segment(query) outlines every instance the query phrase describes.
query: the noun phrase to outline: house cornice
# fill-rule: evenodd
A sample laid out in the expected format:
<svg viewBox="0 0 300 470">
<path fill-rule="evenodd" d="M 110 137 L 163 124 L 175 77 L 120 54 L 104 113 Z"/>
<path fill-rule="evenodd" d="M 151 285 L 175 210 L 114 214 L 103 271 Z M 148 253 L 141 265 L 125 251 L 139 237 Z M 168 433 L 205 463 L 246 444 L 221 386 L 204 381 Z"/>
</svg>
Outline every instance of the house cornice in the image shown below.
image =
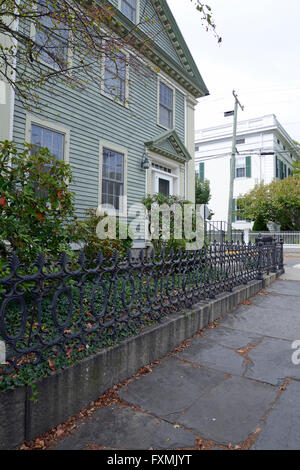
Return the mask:
<svg viewBox="0 0 300 470">
<path fill-rule="evenodd" d="M 114 32 L 118 34 L 127 35 L 130 40 L 131 46 L 140 52 L 143 48 L 142 54 L 156 66 L 191 94 L 193 97 L 198 98 L 209 95 L 208 90 L 186 45 L 173 16 L 165 0 L 150 0 L 154 7 L 165 28 L 182 63 L 182 67 L 160 47 L 156 44 L 143 32 L 137 27 L 118 9 L 114 7 L 114 14 L 111 18 L 110 21 L 106 20 L 107 26 Z"/>
</svg>

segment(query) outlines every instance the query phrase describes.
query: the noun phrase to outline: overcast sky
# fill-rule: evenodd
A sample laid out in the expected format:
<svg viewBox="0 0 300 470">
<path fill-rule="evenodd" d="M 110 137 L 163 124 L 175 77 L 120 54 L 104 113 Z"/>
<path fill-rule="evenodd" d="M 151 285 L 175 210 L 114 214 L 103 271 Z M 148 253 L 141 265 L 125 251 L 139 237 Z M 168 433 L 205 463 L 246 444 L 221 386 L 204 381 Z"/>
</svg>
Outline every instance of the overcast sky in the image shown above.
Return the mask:
<svg viewBox="0 0 300 470">
<path fill-rule="evenodd" d="M 228 0 L 206 0 L 211 7 L 218 33 L 224 41 L 219 46 L 212 32 L 206 32 L 201 23 L 201 14 L 197 12 L 190 0 L 167 0 L 172 11 L 209 91 L 211 96 L 200 99 L 196 111 L 195 129 L 221 124 L 233 118 L 228 118 L 224 121 L 223 112 L 233 109 L 232 89 L 235 89 L 241 102 L 245 107 L 245 112 L 239 111 L 238 120 L 246 119 L 270 114 L 274 114 L 293 139 L 300 141 L 300 4 L 299 0 Z"/>
</svg>

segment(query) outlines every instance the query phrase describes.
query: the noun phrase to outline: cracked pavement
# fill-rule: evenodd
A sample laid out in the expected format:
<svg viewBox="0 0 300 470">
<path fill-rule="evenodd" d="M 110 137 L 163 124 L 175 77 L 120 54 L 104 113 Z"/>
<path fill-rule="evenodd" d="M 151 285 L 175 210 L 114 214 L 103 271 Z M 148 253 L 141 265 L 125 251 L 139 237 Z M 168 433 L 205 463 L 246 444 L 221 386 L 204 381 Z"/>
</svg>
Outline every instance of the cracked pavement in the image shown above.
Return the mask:
<svg viewBox="0 0 300 470">
<path fill-rule="evenodd" d="M 137 375 L 116 388 L 113 400 L 95 408 L 88 420 L 79 422 L 76 428 L 54 446 L 54 450 L 67 449 L 213 449 L 300 449 L 300 366 L 292 363 L 292 342 L 300 339 L 300 281 L 292 280 L 285 273 L 284 280 L 279 279 L 248 302 L 241 303 L 237 309 L 221 318 L 215 326 L 200 332 L 180 348 L 150 367 L 147 373 Z M 286 259 L 292 279 L 297 277 L 299 269 L 292 267 L 300 263 L 300 254 L 294 254 Z"/>
</svg>

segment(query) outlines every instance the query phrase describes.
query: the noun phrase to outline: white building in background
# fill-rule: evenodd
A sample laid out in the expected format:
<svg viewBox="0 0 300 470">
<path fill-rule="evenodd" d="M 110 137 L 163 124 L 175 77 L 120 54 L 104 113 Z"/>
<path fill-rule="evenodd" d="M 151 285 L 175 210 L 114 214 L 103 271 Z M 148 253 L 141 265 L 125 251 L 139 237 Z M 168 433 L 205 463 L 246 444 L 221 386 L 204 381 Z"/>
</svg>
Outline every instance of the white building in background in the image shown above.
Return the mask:
<svg viewBox="0 0 300 470">
<path fill-rule="evenodd" d="M 244 194 L 250 190 L 257 184 L 261 182 L 268 184 L 274 179 L 283 179 L 289 175 L 292 167 L 292 162 L 300 159 L 300 149 L 297 149 L 292 139 L 278 121 L 274 114 L 238 122 L 237 129 L 235 176 L 233 198 L 233 210 L 238 210 L 236 202 L 239 196 Z M 195 133 L 195 157 L 196 171 L 202 180 L 206 179 L 210 181 L 211 197 L 209 208 L 214 213 L 212 221 L 227 221 L 230 173 L 230 161 L 232 149 L 233 116 L 227 124 L 198 130 Z M 233 228 L 240 229 L 252 228 L 253 223 L 242 220 L 237 216 L 233 214 Z"/>
</svg>

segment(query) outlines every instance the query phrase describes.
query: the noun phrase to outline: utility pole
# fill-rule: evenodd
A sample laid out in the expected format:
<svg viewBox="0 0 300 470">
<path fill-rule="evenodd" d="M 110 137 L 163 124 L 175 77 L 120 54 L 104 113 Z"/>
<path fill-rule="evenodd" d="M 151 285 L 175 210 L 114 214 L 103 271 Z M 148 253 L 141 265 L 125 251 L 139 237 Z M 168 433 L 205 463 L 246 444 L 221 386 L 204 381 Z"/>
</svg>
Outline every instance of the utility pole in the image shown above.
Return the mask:
<svg viewBox="0 0 300 470">
<path fill-rule="evenodd" d="M 232 241 L 232 211 L 233 191 L 235 172 L 235 166 L 236 144 L 237 121 L 237 117 L 238 105 L 243 111 L 245 106 L 242 106 L 238 99 L 237 93 L 233 89 L 233 95 L 235 99 L 234 116 L 233 130 L 232 145 L 232 151 L 230 163 L 230 177 L 229 192 L 228 209 L 227 232 L 227 237 L 228 241 Z M 227 115 L 232 115 L 232 111 L 231 113 L 227 113 Z"/>
</svg>

